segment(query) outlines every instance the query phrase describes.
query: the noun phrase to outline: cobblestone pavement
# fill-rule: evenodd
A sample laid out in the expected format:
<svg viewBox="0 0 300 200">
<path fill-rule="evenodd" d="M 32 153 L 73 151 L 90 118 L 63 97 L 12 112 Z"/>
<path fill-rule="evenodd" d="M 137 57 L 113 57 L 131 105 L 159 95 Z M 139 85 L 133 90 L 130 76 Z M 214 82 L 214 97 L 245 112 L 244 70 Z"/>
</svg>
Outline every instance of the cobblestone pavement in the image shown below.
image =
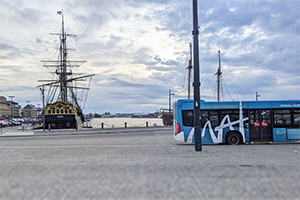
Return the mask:
<svg viewBox="0 0 300 200">
<path fill-rule="evenodd" d="M 300 184 L 300 144 L 264 144 L 228 146 L 224 145 L 203 145 L 203 152 L 194 152 L 194 145 L 189 145 L 176 142 L 173 137 L 171 129 L 129 132 L 108 132 L 100 134 L 6 137 L 0 137 L 0 199 L 298 199 Z"/>
</svg>

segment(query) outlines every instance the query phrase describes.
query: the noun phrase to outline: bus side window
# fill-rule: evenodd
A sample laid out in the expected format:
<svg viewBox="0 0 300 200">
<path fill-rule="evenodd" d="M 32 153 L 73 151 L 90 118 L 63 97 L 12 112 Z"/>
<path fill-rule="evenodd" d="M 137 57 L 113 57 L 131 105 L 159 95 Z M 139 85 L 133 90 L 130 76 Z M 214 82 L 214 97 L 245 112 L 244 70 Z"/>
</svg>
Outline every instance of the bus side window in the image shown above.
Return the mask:
<svg viewBox="0 0 300 200">
<path fill-rule="evenodd" d="M 183 122 L 183 126 L 194 126 L 193 118 L 194 118 L 193 114 L 193 110 L 183 110 L 182 113 Z"/>
<path fill-rule="evenodd" d="M 295 110 L 293 114 L 293 127 L 295 127 L 300 128 L 300 110 Z"/>
<path fill-rule="evenodd" d="M 209 119 L 211 123 L 212 127 L 220 126 L 219 125 L 218 112 L 216 111 L 210 111 L 209 114 Z"/>
<path fill-rule="evenodd" d="M 233 122 L 239 120 L 239 110 L 221 110 L 220 112 L 219 110 L 220 116 L 220 121 L 221 121 L 228 115 L 231 122 Z M 236 124 L 232 126 L 237 126 L 237 127 L 240 125 Z"/>
<path fill-rule="evenodd" d="M 201 111 L 201 127 L 203 128 L 206 123 L 208 120 L 208 111 Z"/>
<path fill-rule="evenodd" d="M 274 110 L 274 127 L 290 127 L 291 125 L 291 115 L 289 110 Z"/>
<path fill-rule="evenodd" d="M 254 112 L 252 109 L 250 112 L 249 119 L 249 123 L 250 125 L 254 125 L 254 116 L 255 118 Z"/>
</svg>

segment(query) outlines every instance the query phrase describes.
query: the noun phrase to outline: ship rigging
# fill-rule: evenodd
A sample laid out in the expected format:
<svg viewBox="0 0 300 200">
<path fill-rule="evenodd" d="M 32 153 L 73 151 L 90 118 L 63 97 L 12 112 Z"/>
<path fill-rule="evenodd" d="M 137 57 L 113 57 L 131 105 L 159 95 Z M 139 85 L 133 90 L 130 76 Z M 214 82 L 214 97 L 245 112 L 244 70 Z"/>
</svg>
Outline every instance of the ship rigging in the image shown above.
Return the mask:
<svg viewBox="0 0 300 200">
<path fill-rule="evenodd" d="M 81 60 L 70 60 L 68 56 L 68 51 L 73 49 L 67 48 L 67 36 L 75 37 L 76 35 L 66 33 L 65 30 L 64 20 L 64 16 L 62 11 L 58 11 L 57 14 L 61 15 L 62 18 L 61 33 L 49 33 L 52 35 L 58 35 L 60 43 L 59 42 L 58 60 L 53 60 L 47 59 L 40 61 L 43 62 L 43 67 L 49 68 L 53 68 L 51 73 L 54 75 L 52 80 L 38 80 L 38 82 L 44 82 L 44 84 L 38 85 L 37 88 L 41 88 L 48 87 L 46 102 L 47 101 L 46 111 L 50 107 L 54 109 L 55 105 L 62 107 L 63 102 L 65 108 L 67 104 L 68 108 L 76 110 L 76 115 L 80 117 L 76 119 L 78 124 L 84 121 L 84 117 L 83 113 L 82 108 L 86 100 L 92 78 L 95 74 L 84 75 L 73 72 L 74 68 L 78 68 L 81 65 L 87 61 Z M 73 111 L 69 113 L 66 109 L 65 111 L 57 109 L 57 111 L 49 111 L 49 113 L 45 113 L 45 115 L 50 114 L 60 116 L 56 118 L 63 118 L 63 114 L 67 114 L 74 113 Z M 62 102 L 57 104 L 55 102 Z"/>
<path fill-rule="evenodd" d="M 251 95 L 249 91 L 245 86 L 241 80 L 234 75 L 236 74 L 233 69 L 229 64 L 226 58 L 223 58 L 223 65 L 221 62 L 221 52 L 222 51 L 218 50 L 218 59 L 213 55 L 208 59 L 202 62 L 202 70 L 201 77 L 202 81 L 201 89 L 202 98 L 203 98 L 207 101 L 230 101 L 236 99 L 252 99 Z M 182 88 L 188 87 L 186 91 L 180 88 L 179 90 L 183 95 L 186 99 L 186 93 L 187 91 L 187 97 L 188 99 L 192 98 L 193 93 L 190 91 L 192 76 L 191 70 L 193 70 L 192 61 L 192 57 L 190 56 L 188 67 L 185 68 L 185 74 L 183 78 L 182 84 Z M 225 77 L 223 77 L 223 72 L 221 69 L 221 64 L 223 71 L 225 68 Z M 219 66 L 215 69 L 216 65 Z M 190 52 L 191 55 L 191 49 Z"/>
</svg>

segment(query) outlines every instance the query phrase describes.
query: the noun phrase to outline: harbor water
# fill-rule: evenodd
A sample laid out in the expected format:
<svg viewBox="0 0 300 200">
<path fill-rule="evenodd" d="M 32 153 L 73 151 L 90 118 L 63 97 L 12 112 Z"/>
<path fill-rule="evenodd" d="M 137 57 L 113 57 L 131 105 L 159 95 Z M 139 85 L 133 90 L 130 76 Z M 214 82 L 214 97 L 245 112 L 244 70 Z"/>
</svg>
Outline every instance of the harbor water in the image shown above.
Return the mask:
<svg viewBox="0 0 300 200">
<path fill-rule="evenodd" d="M 103 125 L 103 128 L 125 128 L 125 126 L 129 128 L 130 127 L 144 127 L 149 126 L 147 127 L 163 126 L 163 120 L 160 118 L 94 118 L 84 124 L 93 128 L 97 128 L 101 129 Z"/>
</svg>

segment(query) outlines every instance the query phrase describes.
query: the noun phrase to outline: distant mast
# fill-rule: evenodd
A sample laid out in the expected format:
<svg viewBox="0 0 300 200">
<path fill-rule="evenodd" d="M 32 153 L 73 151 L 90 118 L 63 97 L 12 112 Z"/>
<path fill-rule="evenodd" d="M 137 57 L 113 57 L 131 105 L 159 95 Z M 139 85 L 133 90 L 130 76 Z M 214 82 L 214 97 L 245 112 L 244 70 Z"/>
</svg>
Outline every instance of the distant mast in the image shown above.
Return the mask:
<svg viewBox="0 0 300 200">
<path fill-rule="evenodd" d="M 220 54 L 220 50 L 218 50 L 219 62 L 219 67 L 216 73 L 214 74 L 217 75 L 217 96 L 219 102 L 220 100 L 220 77 L 222 73 L 221 70 L 221 63 Z"/>
<path fill-rule="evenodd" d="M 191 76 L 192 62 L 192 45 L 190 42 L 190 55 L 189 66 L 187 67 L 188 71 L 188 99 L 190 99 L 190 84 L 191 80 L 190 82 Z"/>
</svg>

